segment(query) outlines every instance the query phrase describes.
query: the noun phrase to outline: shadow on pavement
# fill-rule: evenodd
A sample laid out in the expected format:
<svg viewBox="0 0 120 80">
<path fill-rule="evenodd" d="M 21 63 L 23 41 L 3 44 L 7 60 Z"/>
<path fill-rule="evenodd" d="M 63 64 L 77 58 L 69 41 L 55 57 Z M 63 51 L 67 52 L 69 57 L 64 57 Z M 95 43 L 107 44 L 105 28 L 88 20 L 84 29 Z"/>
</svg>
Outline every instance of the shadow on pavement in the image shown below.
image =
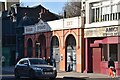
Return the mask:
<svg viewBox="0 0 120 80">
<path fill-rule="evenodd" d="M 86 78 L 74 77 L 64 77 L 65 80 L 86 80 Z"/>
<path fill-rule="evenodd" d="M 90 78 L 87 80 L 120 80 L 120 78 Z"/>
<path fill-rule="evenodd" d="M 50 80 L 48 79 L 33 79 L 25 78 L 17 79 L 10 77 L 12 78 L 9 77 L 1 79 L 2 80 Z M 66 77 L 62 78 L 58 78 L 54 80 L 85 80 L 87 79 L 79 78 L 73 78 L 71 77 L 67 78 L 69 77 Z"/>
</svg>

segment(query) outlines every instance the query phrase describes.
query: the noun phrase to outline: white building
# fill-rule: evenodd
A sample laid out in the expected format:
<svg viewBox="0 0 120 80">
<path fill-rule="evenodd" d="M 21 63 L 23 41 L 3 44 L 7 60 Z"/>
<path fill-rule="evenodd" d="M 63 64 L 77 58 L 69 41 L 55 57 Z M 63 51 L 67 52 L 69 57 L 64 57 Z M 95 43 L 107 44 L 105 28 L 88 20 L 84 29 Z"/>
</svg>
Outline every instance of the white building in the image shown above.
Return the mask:
<svg viewBox="0 0 120 80">
<path fill-rule="evenodd" d="M 107 26 L 113 25 L 117 25 L 119 24 L 120 16 L 120 0 L 86 0 L 86 9 L 85 7 L 86 11 L 86 28 L 94 27 Z"/>
<path fill-rule="evenodd" d="M 112 58 L 115 62 L 115 66 L 117 75 L 120 75 L 120 66 L 117 65 L 120 65 L 120 36 L 120 28 L 119 23 L 120 25 L 120 0 L 83 0 L 85 9 L 85 13 L 86 21 L 84 32 L 86 47 L 85 46 L 86 62 L 86 72 L 90 72 L 99 73 L 108 74 L 108 62 L 109 58 Z"/>
</svg>

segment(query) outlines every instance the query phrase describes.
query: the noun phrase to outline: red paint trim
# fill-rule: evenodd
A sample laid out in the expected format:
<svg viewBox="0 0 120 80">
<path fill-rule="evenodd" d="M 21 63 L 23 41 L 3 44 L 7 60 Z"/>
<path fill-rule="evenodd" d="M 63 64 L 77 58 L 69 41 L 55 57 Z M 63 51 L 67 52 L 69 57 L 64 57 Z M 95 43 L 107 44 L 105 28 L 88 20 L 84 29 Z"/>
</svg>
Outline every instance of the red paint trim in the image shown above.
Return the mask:
<svg viewBox="0 0 120 80">
<path fill-rule="evenodd" d="M 120 37 L 106 37 L 108 38 L 104 38 L 102 41 L 102 44 L 116 44 L 120 43 Z"/>
<path fill-rule="evenodd" d="M 99 47 L 99 44 L 90 44 L 90 47 Z"/>
</svg>

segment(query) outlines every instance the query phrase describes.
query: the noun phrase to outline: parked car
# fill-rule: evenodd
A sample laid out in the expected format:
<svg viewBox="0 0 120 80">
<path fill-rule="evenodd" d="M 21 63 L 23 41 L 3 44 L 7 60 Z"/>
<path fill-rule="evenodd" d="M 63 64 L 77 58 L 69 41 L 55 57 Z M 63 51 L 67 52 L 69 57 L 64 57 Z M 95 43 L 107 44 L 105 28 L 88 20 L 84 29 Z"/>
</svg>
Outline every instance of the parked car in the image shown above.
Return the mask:
<svg viewBox="0 0 120 80">
<path fill-rule="evenodd" d="M 17 78 L 17 79 L 22 77 L 37 78 L 47 78 L 53 80 L 56 78 L 57 74 L 56 68 L 50 65 L 48 65 L 48 64 L 44 59 L 38 58 L 22 58 L 22 59 L 18 61 L 18 62 L 15 66 L 14 72 L 15 74 L 15 78 Z"/>
</svg>

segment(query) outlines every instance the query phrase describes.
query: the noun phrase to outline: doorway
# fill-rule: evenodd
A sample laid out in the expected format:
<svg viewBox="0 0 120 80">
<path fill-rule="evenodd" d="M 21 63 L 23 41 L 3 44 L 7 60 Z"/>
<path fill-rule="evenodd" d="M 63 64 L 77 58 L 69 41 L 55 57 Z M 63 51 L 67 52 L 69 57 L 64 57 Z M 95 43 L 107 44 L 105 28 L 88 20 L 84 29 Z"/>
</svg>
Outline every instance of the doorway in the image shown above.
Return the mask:
<svg viewBox="0 0 120 80">
<path fill-rule="evenodd" d="M 57 37 L 55 36 L 52 37 L 51 46 L 51 52 L 50 57 L 52 61 L 53 64 L 52 64 L 55 68 L 56 66 L 57 71 L 59 71 L 59 67 L 60 59 L 59 46 L 59 41 Z"/>
<path fill-rule="evenodd" d="M 27 44 L 27 57 L 32 57 L 33 53 L 33 44 L 32 39 L 29 38 Z M 26 56 L 25 55 L 25 57 L 26 57 Z"/>
<path fill-rule="evenodd" d="M 76 71 L 76 41 L 73 35 L 68 35 L 68 37 L 66 39 L 66 50 L 65 48 L 66 52 L 65 64 L 65 68 L 67 72 L 74 71 Z"/>
<path fill-rule="evenodd" d="M 100 69 L 101 57 L 101 51 L 102 53 L 101 48 L 93 48 L 93 57 L 92 55 L 93 61 L 93 72 L 96 73 L 100 73 Z"/>
</svg>

